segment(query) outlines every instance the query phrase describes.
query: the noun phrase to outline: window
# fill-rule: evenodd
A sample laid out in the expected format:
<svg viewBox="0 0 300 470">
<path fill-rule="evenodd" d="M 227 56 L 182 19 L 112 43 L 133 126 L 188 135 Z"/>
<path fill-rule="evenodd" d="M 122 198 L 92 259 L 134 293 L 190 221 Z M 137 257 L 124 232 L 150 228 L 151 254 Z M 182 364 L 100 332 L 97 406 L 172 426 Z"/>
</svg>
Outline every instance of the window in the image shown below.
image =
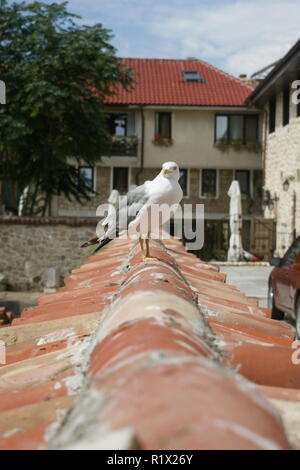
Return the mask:
<svg viewBox="0 0 300 470">
<path fill-rule="evenodd" d="M 184 78 L 186 82 L 201 82 L 201 77 L 199 72 L 195 70 L 187 70 L 183 72 Z"/>
<path fill-rule="evenodd" d="M 18 190 L 17 185 L 7 180 L 2 182 L 2 200 L 4 204 L 5 210 L 6 210 L 16 215 L 18 215 L 18 202 L 20 198 L 21 194 L 20 195 L 20 190 Z M 1 199 L 0 202 L 1 204 Z"/>
<path fill-rule="evenodd" d="M 201 179 L 200 183 L 201 185 L 200 192 L 200 196 L 204 198 L 216 198 L 217 196 L 217 170 L 215 169 L 202 169 L 201 174 Z"/>
<path fill-rule="evenodd" d="M 283 93 L 283 126 L 287 125 L 289 123 L 290 111 L 290 90 L 289 86 L 288 86 L 284 88 Z"/>
<path fill-rule="evenodd" d="M 276 96 L 275 96 L 271 98 L 269 102 L 269 133 L 275 132 L 276 124 Z"/>
<path fill-rule="evenodd" d="M 183 196 L 188 196 L 188 170 L 186 169 L 180 169 L 180 172 L 179 183 L 181 187 L 183 192 Z"/>
<path fill-rule="evenodd" d="M 226 115 L 217 115 L 216 118 L 216 135 L 215 137 L 216 141 L 228 141 L 229 139 L 229 117 Z"/>
<path fill-rule="evenodd" d="M 80 166 L 79 169 L 79 177 L 82 183 L 83 181 L 84 183 L 86 188 L 93 190 L 94 188 L 94 168 L 92 167 L 84 166 Z"/>
<path fill-rule="evenodd" d="M 215 141 L 221 143 L 227 144 L 237 142 L 244 144 L 251 142 L 256 142 L 258 139 L 258 115 L 234 115 L 236 114 L 228 115 L 216 115 L 215 126 Z"/>
<path fill-rule="evenodd" d="M 231 115 L 229 118 L 230 125 L 229 129 L 230 133 L 230 140 L 237 142 L 237 141 L 242 142 L 244 141 L 244 116 L 240 115 Z"/>
<path fill-rule="evenodd" d="M 127 193 L 128 191 L 128 187 L 129 171 L 127 167 L 114 167 L 113 170 L 112 185 L 113 185 L 112 189 L 116 189 L 117 190 L 122 194 Z"/>
<path fill-rule="evenodd" d="M 112 113 L 108 115 L 108 128 L 111 136 L 118 136 L 122 137 L 127 135 L 127 125 L 128 117 L 127 113 Z"/>
<path fill-rule="evenodd" d="M 258 117 L 255 115 L 248 115 L 244 117 L 245 121 L 245 141 L 248 142 L 256 142 L 258 138 Z"/>
<path fill-rule="evenodd" d="M 156 114 L 156 128 L 155 133 L 160 135 L 161 137 L 166 138 L 171 138 L 171 133 L 172 135 L 171 128 L 171 113 L 169 112 L 159 112 L 157 113 Z"/>
<path fill-rule="evenodd" d="M 250 197 L 250 170 L 236 170 L 235 173 L 235 178 L 239 183 L 242 196 L 247 197 L 247 198 Z"/>
</svg>

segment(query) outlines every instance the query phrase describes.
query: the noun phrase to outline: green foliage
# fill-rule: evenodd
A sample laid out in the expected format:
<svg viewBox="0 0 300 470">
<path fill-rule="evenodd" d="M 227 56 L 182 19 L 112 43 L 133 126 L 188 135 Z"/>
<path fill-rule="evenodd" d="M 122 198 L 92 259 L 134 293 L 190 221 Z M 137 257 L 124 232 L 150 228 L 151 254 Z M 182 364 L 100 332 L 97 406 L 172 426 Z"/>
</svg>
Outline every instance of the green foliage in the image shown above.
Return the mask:
<svg viewBox="0 0 300 470">
<path fill-rule="evenodd" d="M 215 143 L 215 147 L 219 149 L 220 151 L 225 152 L 230 150 L 230 148 L 238 152 L 242 150 L 244 150 L 257 153 L 261 150 L 261 145 L 259 141 L 255 140 L 248 140 L 245 142 L 241 139 L 234 139 L 220 138 L 222 139 L 218 139 Z"/>
<path fill-rule="evenodd" d="M 44 199 L 42 206 L 42 214 L 50 204 L 52 194 L 62 195 L 80 200 L 89 198 L 90 192 L 84 181 L 79 179 L 77 168 L 79 163 L 93 166 L 110 146 L 110 139 L 106 129 L 106 116 L 104 110 L 104 96 L 115 93 L 116 87 L 120 82 L 127 90 L 133 85 L 132 71 L 124 67 L 116 56 L 116 50 L 110 45 L 111 33 L 99 24 L 92 26 L 80 26 L 73 21 L 78 17 L 67 12 L 65 3 L 48 5 L 40 2 L 8 4 L 7 0 L 0 0 L 1 19 L 0 26 L 0 79 L 6 83 L 7 97 L 7 104 L 0 107 L 0 180 L 10 180 L 16 182 L 20 190 L 30 186 L 30 197 L 33 201 L 28 198 L 26 212 L 33 213 L 36 208 L 36 199 L 42 192 Z"/>
<path fill-rule="evenodd" d="M 227 259 L 227 253 L 223 250 L 214 248 L 210 248 L 212 249 L 203 250 L 203 254 L 202 252 L 200 257 L 204 260 L 207 261 L 215 260 L 213 261 L 226 261 Z"/>
</svg>

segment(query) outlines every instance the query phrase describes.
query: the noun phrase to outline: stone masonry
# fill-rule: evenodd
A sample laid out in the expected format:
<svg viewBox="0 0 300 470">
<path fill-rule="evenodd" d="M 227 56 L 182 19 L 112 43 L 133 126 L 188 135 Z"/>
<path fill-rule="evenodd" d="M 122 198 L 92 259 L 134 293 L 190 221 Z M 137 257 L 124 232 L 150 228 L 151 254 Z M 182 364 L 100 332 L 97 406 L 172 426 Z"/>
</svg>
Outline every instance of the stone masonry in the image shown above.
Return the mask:
<svg viewBox="0 0 300 470">
<path fill-rule="evenodd" d="M 93 247 L 84 249 L 79 248 L 83 241 L 95 236 L 96 219 L 87 219 L 55 218 L 40 218 L 14 217 L 8 218 L 0 217 L 1 256 L 0 271 L 4 273 L 9 289 L 14 290 L 40 290 L 45 287 L 49 268 L 57 268 L 61 278 L 69 274 L 72 269 L 81 265 L 85 258 L 93 251 Z"/>
<path fill-rule="evenodd" d="M 277 233 L 276 254 L 282 256 L 293 240 L 294 234 L 299 235 L 300 231 L 300 118 L 296 116 L 296 107 L 291 101 L 290 108 L 290 121 L 288 125 L 282 126 L 282 92 L 277 96 L 276 117 L 276 128 L 275 132 L 267 135 L 266 146 L 265 169 L 265 189 L 270 191 L 272 198 L 276 197 L 275 207 L 271 211 L 267 208 L 265 212 L 266 218 L 275 218 L 277 225 Z M 288 191 L 283 191 L 283 183 L 289 176 L 294 178 L 290 183 Z"/>
</svg>

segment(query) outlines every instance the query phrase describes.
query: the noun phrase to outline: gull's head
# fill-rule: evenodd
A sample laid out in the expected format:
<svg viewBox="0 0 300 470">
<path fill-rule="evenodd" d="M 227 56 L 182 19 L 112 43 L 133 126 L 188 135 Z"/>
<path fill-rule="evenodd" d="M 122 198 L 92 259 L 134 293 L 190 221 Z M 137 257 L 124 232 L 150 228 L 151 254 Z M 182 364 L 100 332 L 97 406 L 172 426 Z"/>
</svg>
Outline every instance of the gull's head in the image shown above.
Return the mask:
<svg viewBox="0 0 300 470">
<path fill-rule="evenodd" d="M 162 166 L 162 175 L 167 178 L 176 180 L 177 181 L 179 180 L 179 176 L 180 176 L 179 172 L 179 168 L 176 162 L 165 162 Z"/>
</svg>

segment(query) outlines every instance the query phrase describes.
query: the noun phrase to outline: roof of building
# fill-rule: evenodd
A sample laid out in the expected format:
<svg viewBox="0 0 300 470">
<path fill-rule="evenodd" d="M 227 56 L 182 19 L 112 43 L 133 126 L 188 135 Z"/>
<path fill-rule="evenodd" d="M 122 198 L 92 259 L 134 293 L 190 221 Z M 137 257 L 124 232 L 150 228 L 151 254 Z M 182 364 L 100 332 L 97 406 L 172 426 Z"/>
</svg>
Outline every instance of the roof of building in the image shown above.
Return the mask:
<svg viewBox="0 0 300 470">
<path fill-rule="evenodd" d="M 144 59 L 142 58 L 122 58 L 124 65 L 132 68 L 136 73 L 134 90 L 126 91 L 120 84 L 115 95 L 107 97 L 106 104 L 117 105 L 174 105 L 197 106 L 244 106 L 244 102 L 254 88 L 201 60 Z M 183 71 L 197 71 L 200 76 L 200 81 L 186 81 L 184 75 Z"/>
<path fill-rule="evenodd" d="M 260 101 L 265 101 L 272 94 L 277 92 L 285 85 L 289 85 L 291 81 L 300 78 L 300 70 L 299 66 L 300 54 L 300 38 L 286 54 L 286 55 L 276 62 L 274 66 L 267 75 L 253 91 L 248 97 L 247 102 L 256 104 Z"/>
<path fill-rule="evenodd" d="M 294 332 L 288 324 L 269 319 L 270 311 L 258 307 L 257 301 L 248 298 L 234 287 L 225 283 L 225 276 L 215 267 L 186 252 L 180 241 L 174 238 L 163 241 L 152 241 L 152 254 L 157 260 L 142 261 L 138 242 L 115 239 L 65 278 L 65 285 L 56 292 L 41 296 L 38 307 L 27 308 L 9 325 L 0 327 L 0 340 L 7 344 L 6 363 L 0 369 L 0 449 L 236 449 L 289 449 L 292 445 L 300 447 L 300 436 L 291 435 L 289 442 L 277 413 L 265 396 L 281 403 L 285 400 L 299 412 L 300 394 L 299 366 L 293 365 L 291 355 Z M 293 411 L 291 415 L 294 421 L 297 415 Z"/>
</svg>

